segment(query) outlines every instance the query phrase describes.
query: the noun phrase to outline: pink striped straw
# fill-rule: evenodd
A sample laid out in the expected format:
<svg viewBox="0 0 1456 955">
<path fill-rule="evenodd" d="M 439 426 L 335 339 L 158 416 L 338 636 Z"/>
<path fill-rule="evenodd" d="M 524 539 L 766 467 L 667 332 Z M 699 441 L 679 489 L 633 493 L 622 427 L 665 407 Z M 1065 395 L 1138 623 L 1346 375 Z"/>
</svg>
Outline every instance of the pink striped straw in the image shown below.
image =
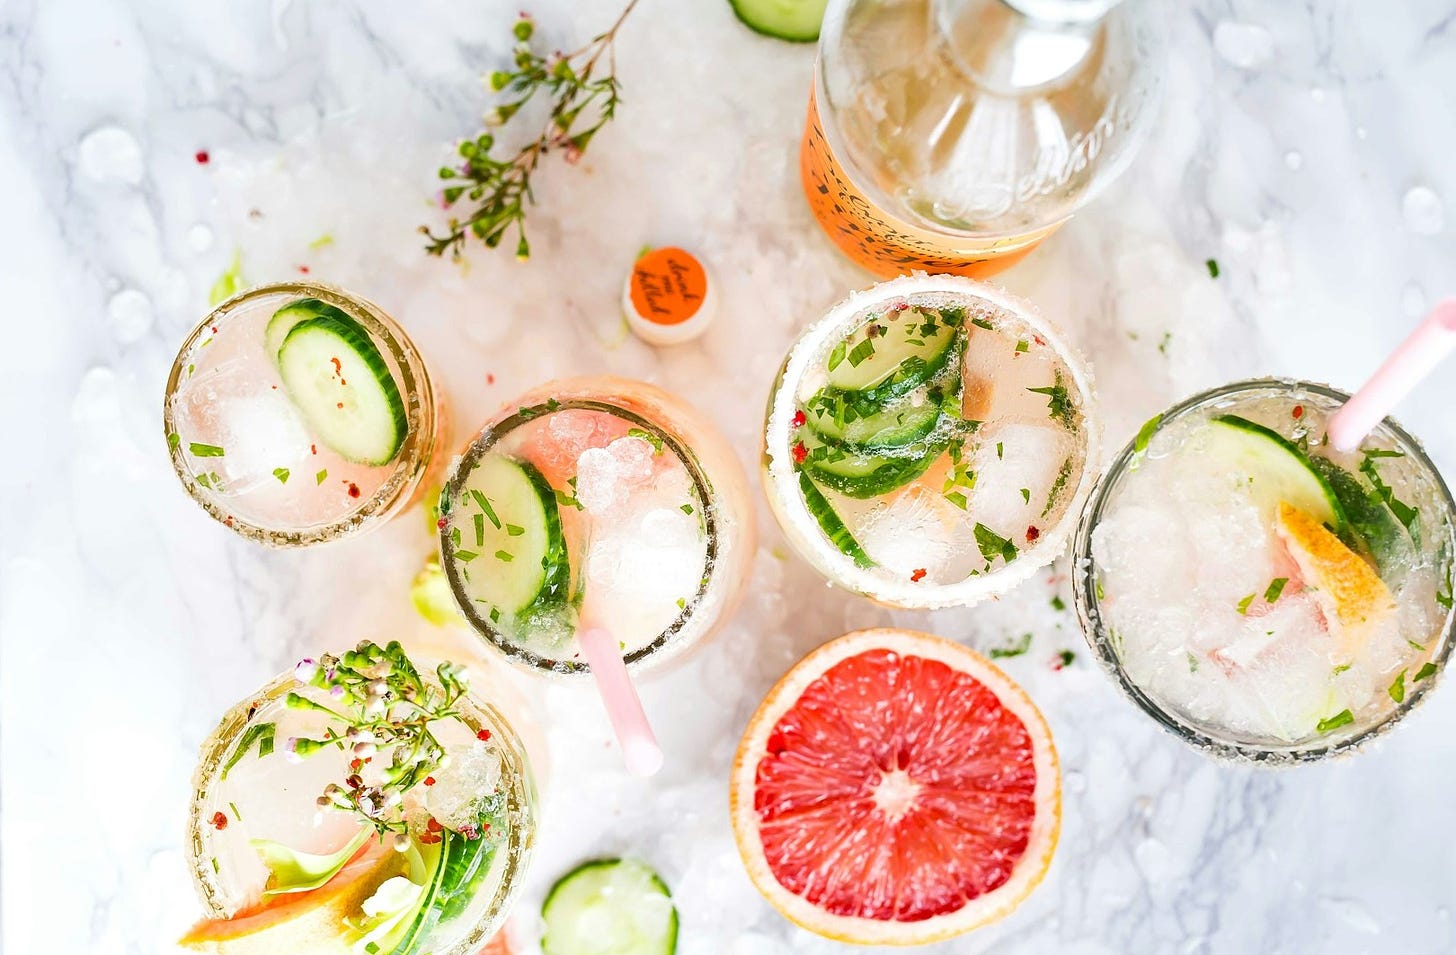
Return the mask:
<svg viewBox="0 0 1456 955">
<path fill-rule="evenodd" d="M 578 631 L 577 638 L 622 750 L 627 771 L 634 776 L 652 776 L 663 766 L 664 758 L 627 670 L 617 639 L 606 628 L 587 626 Z"/>
<path fill-rule="evenodd" d="M 1328 436 L 1333 446 L 1340 451 L 1352 451 L 1393 409 L 1456 345 L 1456 298 L 1446 298 L 1439 302 L 1428 315 L 1389 356 L 1373 375 L 1329 421 Z"/>
</svg>

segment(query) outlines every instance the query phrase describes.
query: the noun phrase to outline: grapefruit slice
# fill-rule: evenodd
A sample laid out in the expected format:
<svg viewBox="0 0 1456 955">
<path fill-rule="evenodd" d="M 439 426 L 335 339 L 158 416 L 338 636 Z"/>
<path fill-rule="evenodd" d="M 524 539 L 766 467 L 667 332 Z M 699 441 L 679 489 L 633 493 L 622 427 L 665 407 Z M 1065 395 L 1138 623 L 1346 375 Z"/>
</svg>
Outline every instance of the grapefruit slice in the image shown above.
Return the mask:
<svg viewBox="0 0 1456 955">
<path fill-rule="evenodd" d="M 275 955 L 306 952 L 312 955 L 354 955 L 351 940 L 342 930 L 344 919 L 358 914 L 361 905 L 387 879 L 404 871 L 405 856 L 373 838 L 341 871 L 319 888 L 301 893 L 275 896 L 228 919 L 203 920 L 178 941 L 183 948 L 215 955 Z"/>
<path fill-rule="evenodd" d="M 967 932 L 1010 913 L 1041 880 L 1051 861 L 1060 828 L 1060 784 L 1057 758 L 1046 723 L 1025 693 L 984 657 L 950 641 L 909 630 L 877 629 L 851 633 L 821 647 L 799 662 L 768 694 L 749 724 L 736 755 L 730 794 L 731 816 L 740 853 L 757 889 L 789 920 L 822 936 L 859 944 L 923 944 Z"/>
<path fill-rule="evenodd" d="M 1278 511 L 1277 530 L 1306 585 L 1319 605 L 1334 634 L 1347 658 L 1358 652 L 1368 640 L 1371 633 L 1383 625 L 1397 610 L 1394 597 L 1371 565 L 1348 547 L 1316 518 L 1281 500 Z"/>
</svg>

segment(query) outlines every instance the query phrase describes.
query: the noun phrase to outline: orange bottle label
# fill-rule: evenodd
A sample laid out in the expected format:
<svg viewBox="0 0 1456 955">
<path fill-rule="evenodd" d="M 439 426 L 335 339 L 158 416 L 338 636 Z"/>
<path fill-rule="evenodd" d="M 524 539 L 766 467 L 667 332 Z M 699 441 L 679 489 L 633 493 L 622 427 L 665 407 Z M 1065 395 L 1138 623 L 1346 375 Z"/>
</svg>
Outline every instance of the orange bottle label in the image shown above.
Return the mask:
<svg viewBox="0 0 1456 955">
<path fill-rule="evenodd" d="M 833 154 L 820 122 L 815 96 L 811 93 L 806 128 L 800 151 L 801 181 L 810 207 L 821 227 L 850 259 L 883 279 L 917 270 L 982 277 L 994 274 L 1020 260 L 1055 229 L 1055 225 L 1017 236 L 990 240 L 962 239 L 918 227 L 894 218 L 878 207 L 853 183 Z"/>
<path fill-rule="evenodd" d="M 677 325 L 693 317 L 702 305 L 707 289 L 707 275 L 701 263 L 685 250 L 673 247 L 664 247 L 651 250 L 640 256 L 634 265 L 630 283 L 630 298 L 636 313 L 647 321 L 661 325 Z"/>
</svg>

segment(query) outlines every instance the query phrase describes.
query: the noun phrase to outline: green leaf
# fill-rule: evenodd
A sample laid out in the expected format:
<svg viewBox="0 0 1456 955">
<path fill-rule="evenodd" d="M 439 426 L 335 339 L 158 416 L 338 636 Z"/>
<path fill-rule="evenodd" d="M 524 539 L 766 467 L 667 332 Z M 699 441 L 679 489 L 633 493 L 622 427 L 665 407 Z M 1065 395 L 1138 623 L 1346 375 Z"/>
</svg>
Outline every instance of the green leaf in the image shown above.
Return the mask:
<svg viewBox="0 0 1456 955">
<path fill-rule="evenodd" d="M 1068 430 L 1074 430 L 1076 425 L 1076 411 L 1069 392 L 1062 379 L 1061 371 L 1056 370 L 1053 385 L 1026 389 L 1032 393 L 1047 395 L 1049 416 L 1060 423 Z"/>
<path fill-rule="evenodd" d="M 639 428 L 633 427 L 628 429 L 626 436 L 636 438 L 647 442 L 654 448 L 654 454 L 658 454 L 662 453 L 664 445 L 662 437 L 652 432 Z"/>
<path fill-rule="evenodd" d="M 1075 660 L 1075 653 L 1069 649 L 1064 649 L 1058 652 L 1058 658 L 1063 668 L 1071 665 Z"/>
<path fill-rule="evenodd" d="M 1273 603 L 1278 600 L 1288 582 L 1288 578 L 1280 577 L 1272 580 L 1264 595 L 1264 600 L 1268 603 Z"/>
<path fill-rule="evenodd" d="M 1051 605 L 1053 609 L 1060 612 L 1066 610 L 1066 605 L 1063 599 L 1059 595 L 1051 597 Z"/>
<path fill-rule="evenodd" d="M 340 849 L 329 854 L 316 854 L 300 852 L 281 843 L 262 839 L 250 839 L 249 843 L 270 873 L 262 896 L 268 898 L 277 895 L 308 891 L 324 885 L 345 866 L 375 833 L 373 828 L 364 827 Z"/>
<path fill-rule="evenodd" d="M 1405 697 L 1405 688 L 1404 683 L 1406 670 L 1402 670 L 1393 683 L 1389 686 L 1388 691 L 1389 695 L 1394 702 L 1398 703 L 1402 703 Z"/>
<path fill-rule="evenodd" d="M 322 469 L 316 473 L 315 477 L 316 479 L 316 485 L 321 485 L 328 475 L 327 469 Z"/>
<path fill-rule="evenodd" d="M 469 493 L 481 509 L 484 514 L 491 522 L 494 528 L 499 529 L 502 527 L 502 523 L 494 510 L 487 497 L 480 491 L 476 489 L 471 489 Z"/>
<path fill-rule="evenodd" d="M 1251 593 L 1240 600 L 1237 605 L 1237 612 L 1242 615 L 1246 615 L 1250 606 L 1257 595 L 1255 593 Z"/>
<path fill-rule="evenodd" d="M 1024 502 L 1029 503 L 1030 495 L 1030 490 L 1026 488 L 1021 488 L 1020 491 L 1021 495 L 1023 496 Z"/>
<path fill-rule="evenodd" d="M 993 648 L 988 651 L 988 656 L 994 659 L 1014 657 L 1025 654 L 1029 649 L 1032 639 L 1032 633 L 1025 633 L 1019 638 L 1003 647 Z"/>
<path fill-rule="evenodd" d="M 1133 442 L 1133 451 L 1129 464 L 1129 470 L 1136 470 L 1140 465 L 1141 461 L 1145 455 L 1151 440 L 1161 423 L 1162 414 L 1158 413 L 1144 423 L 1139 430 Z"/>
<path fill-rule="evenodd" d="M 286 484 L 290 476 L 290 469 L 281 467 L 273 470 L 274 477 L 282 484 Z"/>
<path fill-rule="evenodd" d="M 274 749 L 276 724 L 269 722 L 253 724 L 243 733 L 236 748 L 220 773 L 220 780 L 226 780 L 229 772 L 248 752 L 256 746 L 260 758 L 270 755 Z"/>
<path fill-rule="evenodd" d="M 1212 258 L 1207 259 L 1205 264 L 1210 277 L 1214 279 L 1218 278 L 1220 273 L 1220 268 L 1218 262 Z"/>
<path fill-rule="evenodd" d="M 174 431 L 167 434 L 167 443 L 169 449 L 176 449 L 180 444 L 180 435 Z"/>
<path fill-rule="evenodd" d="M 1000 536 L 987 526 L 978 522 L 974 528 L 974 536 L 982 556 L 989 562 L 993 561 L 999 556 L 1008 564 L 1017 557 L 1017 549 L 1011 541 Z"/>
<path fill-rule="evenodd" d="M 867 338 L 860 342 L 849 352 L 848 359 L 852 367 L 856 367 L 860 364 L 872 357 L 875 351 L 874 343 L 871 339 Z"/>
<path fill-rule="evenodd" d="M 225 453 L 223 447 L 215 445 L 194 442 L 189 443 L 189 450 L 191 454 L 197 457 L 222 457 Z"/>
<path fill-rule="evenodd" d="M 1413 678 L 1413 682 L 1419 682 L 1435 674 L 1437 670 L 1436 665 L 1428 661 L 1420 667 Z"/>
<path fill-rule="evenodd" d="M 844 360 L 847 347 L 845 343 L 841 341 L 832 349 L 828 357 L 827 364 L 828 371 L 834 371 Z"/>
<path fill-rule="evenodd" d="M 1350 724 L 1354 722 L 1354 717 L 1350 709 L 1346 709 L 1331 717 L 1319 721 L 1316 728 L 1317 732 L 1322 733 L 1326 733 L 1334 729 Z"/>
</svg>

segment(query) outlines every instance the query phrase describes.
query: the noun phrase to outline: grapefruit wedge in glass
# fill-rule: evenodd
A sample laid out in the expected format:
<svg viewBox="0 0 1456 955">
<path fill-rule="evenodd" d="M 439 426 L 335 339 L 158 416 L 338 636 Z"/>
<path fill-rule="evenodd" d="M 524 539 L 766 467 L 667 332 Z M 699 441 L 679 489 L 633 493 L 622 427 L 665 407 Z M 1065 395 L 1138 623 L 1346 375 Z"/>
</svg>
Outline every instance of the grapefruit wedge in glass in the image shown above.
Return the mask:
<svg viewBox="0 0 1456 955">
<path fill-rule="evenodd" d="M 732 820 L 740 853 L 756 887 L 785 917 L 816 934 L 857 944 L 922 944 L 964 933 L 1008 914 L 1036 887 L 1050 864 L 1060 828 L 1060 783 L 1057 759 L 1046 723 L 1025 693 L 983 656 L 945 639 L 895 628 L 852 632 L 813 651 L 782 678 L 756 711 L 737 751 L 730 793 Z"/>
</svg>

